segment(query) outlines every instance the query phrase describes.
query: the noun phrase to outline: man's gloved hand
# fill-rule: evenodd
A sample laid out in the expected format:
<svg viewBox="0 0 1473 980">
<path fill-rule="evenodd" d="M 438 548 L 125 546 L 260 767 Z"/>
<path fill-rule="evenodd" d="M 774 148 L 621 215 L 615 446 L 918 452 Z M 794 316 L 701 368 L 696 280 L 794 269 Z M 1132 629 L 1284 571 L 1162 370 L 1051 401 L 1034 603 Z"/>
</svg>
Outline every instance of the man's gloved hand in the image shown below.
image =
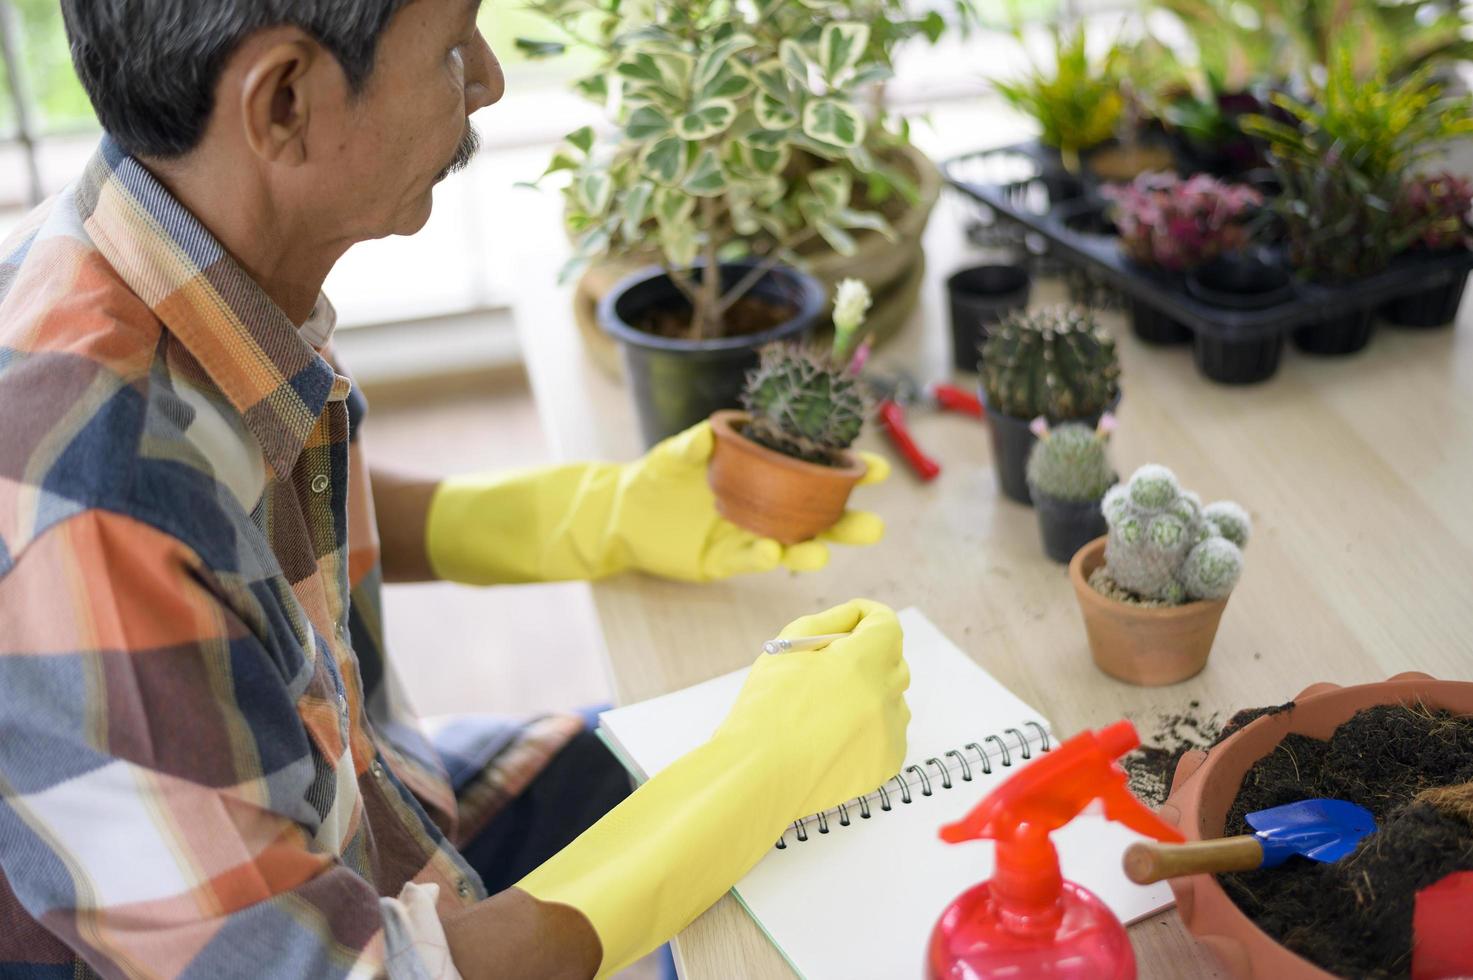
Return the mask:
<svg viewBox="0 0 1473 980">
<path fill-rule="evenodd" d="M 829 561 L 828 544 L 870 545 L 883 536 L 883 522 L 873 513 L 851 511 L 818 539 L 785 548 L 775 540 L 759 537 L 728 522 L 716 512 L 706 470 L 715 442 L 708 423 L 704 422 L 655 446 L 644 458 L 628 464 L 576 464 L 490 477 L 467 477 L 447 479 L 436 492 L 428 514 L 426 544 L 431 565 L 441 578 L 471 584 L 593 579 L 632 569 L 680 580 L 705 581 L 784 567 L 797 571 L 817 571 Z M 880 482 L 891 469 L 882 457 L 861 453 L 869 469 L 861 484 Z"/>
<path fill-rule="evenodd" d="M 516 886 L 540 901 L 570 906 L 582 912 L 601 939 L 603 955 L 599 976 L 613 973 L 672 937 L 714 902 L 765 855 L 792 821 L 870 792 L 899 771 L 904 759 L 909 712 L 902 695 L 909 682 L 899 625 L 892 611 L 878 603 L 856 600 L 824 613 L 800 619 L 781 632 L 784 637 L 851 632 L 823 650 L 760 656 L 727 718 L 709 741 L 660 772 L 585 833 Z"/>
</svg>

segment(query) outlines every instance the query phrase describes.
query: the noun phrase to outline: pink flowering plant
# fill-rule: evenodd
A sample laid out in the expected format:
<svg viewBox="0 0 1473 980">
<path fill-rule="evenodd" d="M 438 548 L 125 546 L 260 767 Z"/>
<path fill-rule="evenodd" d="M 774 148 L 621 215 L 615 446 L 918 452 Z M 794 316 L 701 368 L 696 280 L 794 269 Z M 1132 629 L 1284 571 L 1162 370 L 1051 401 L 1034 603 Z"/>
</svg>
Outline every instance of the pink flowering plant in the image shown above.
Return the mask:
<svg viewBox="0 0 1473 980">
<path fill-rule="evenodd" d="M 1172 271 L 1182 271 L 1202 265 L 1223 254 L 1235 252 L 1248 244 L 1250 237 L 1249 219 L 1263 204 L 1262 194 L 1250 187 L 1226 183 L 1203 173 L 1184 180 L 1171 173 L 1145 173 L 1130 184 L 1106 187 L 1103 194 L 1114 203 L 1113 217 L 1120 234 L 1121 247 L 1135 262 Z"/>
<path fill-rule="evenodd" d="M 1397 222 L 1404 228 L 1421 230 L 1415 242 L 1429 251 L 1436 252 L 1473 247 L 1473 222 L 1469 221 L 1473 208 L 1473 183 L 1449 173 L 1416 176 L 1401 188 L 1396 208 Z"/>
</svg>

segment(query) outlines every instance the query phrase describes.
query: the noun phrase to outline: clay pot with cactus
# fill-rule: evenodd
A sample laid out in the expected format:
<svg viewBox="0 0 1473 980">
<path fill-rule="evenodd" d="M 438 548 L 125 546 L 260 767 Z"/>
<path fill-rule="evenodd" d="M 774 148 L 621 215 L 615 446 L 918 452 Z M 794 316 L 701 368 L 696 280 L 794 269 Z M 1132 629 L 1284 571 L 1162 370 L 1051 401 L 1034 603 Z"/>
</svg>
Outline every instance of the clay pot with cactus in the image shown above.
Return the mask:
<svg viewBox="0 0 1473 980">
<path fill-rule="evenodd" d="M 775 344 L 761 350 L 759 365 L 748 374 L 741 400 L 744 410 L 721 410 L 710 416 L 716 442 L 708 473 L 718 512 L 728 520 L 752 532 L 788 544 L 810 540 L 842 518 L 850 493 L 866 474 L 866 464 L 849 449 L 862 432 L 870 403 L 849 358 L 871 298 L 861 282 L 850 280 L 840 284 L 835 307 L 835 341 L 827 352 L 792 344 Z"/>
<path fill-rule="evenodd" d="M 1029 426 L 1041 416 L 1050 426 L 1076 420 L 1092 427 L 1119 401 L 1119 367 L 1114 341 L 1088 311 L 1059 307 L 1036 312 L 1020 311 L 1000 320 L 981 347 L 981 393 L 991 434 L 994 464 L 1000 489 L 1008 498 L 1026 504 L 1032 501 L 1025 472 L 1028 456 L 1038 438 Z"/>
<path fill-rule="evenodd" d="M 1078 423 L 1066 423 L 1052 429 L 1041 416 L 1031 426 L 1038 439 L 1029 456 L 1026 476 L 1038 520 L 1043 548 L 1049 558 L 1066 564 L 1081 547 L 1107 532 L 1101 505 L 1102 497 L 1118 479 L 1106 455 L 1106 444 L 1114 426 L 1114 417 L 1107 413 L 1095 428 Z"/>
<path fill-rule="evenodd" d="M 1102 509 L 1109 532 L 1078 551 L 1070 564 L 1070 576 L 1080 604 L 1094 662 L 1108 674 L 1131 683 L 1148 686 L 1172 684 L 1196 675 L 1205 667 L 1226 603 L 1243 570 L 1243 553 L 1252 526 L 1246 511 L 1236 503 L 1223 501 L 1203 506 L 1197 494 L 1182 489 L 1174 474 L 1164 466 L 1148 464 L 1138 469 L 1126 484 L 1113 487 L 1105 494 Z"/>
</svg>

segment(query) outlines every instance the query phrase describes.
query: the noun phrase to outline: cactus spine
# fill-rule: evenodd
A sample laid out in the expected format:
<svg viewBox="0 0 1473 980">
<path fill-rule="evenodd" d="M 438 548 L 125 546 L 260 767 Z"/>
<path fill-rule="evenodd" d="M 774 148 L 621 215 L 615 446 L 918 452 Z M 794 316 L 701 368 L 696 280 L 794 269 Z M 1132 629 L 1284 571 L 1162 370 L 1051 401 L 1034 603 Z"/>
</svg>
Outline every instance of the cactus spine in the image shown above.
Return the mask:
<svg viewBox="0 0 1473 980">
<path fill-rule="evenodd" d="M 1106 551 L 1106 570 L 1116 584 L 1145 598 L 1176 604 L 1191 600 L 1226 598 L 1242 575 L 1243 550 L 1251 531 L 1251 521 L 1242 507 L 1226 500 L 1203 507 L 1196 495 L 1182 490 L 1174 474 L 1164 466 L 1148 464 L 1138 469 L 1127 484 L 1115 486 L 1105 494 L 1103 509 L 1109 529 Z"/>
<path fill-rule="evenodd" d="M 831 465 L 860 435 L 867 411 L 866 399 L 856 378 L 843 367 L 834 364 L 830 359 L 795 346 L 775 345 L 762 349 L 759 366 L 749 373 L 741 402 L 751 417 L 744 434 L 766 447 L 809 462 Z"/>
<path fill-rule="evenodd" d="M 1040 440 L 1032 447 L 1027 464 L 1027 480 L 1034 492 L 1061 501 L 1085 503 L 1099 500 L 1117 479 L 1105 453 L 1109 428 L 1093 429 L 1078 423 L 1067 423 L 1052 429 L 1035 421 Z"/>
<path fill-rule="evenodd" d="M 981 348 L 983 386 L 992 409 L 1018 418 L 1031 419 L 1040 415 L 1055 423 L 1093 415 L 1105 409 L 1118 393 L 1119 366 L 1113 338 L 1084 311 L 1060 307 L 1048 311 L 1013 313 L 994 328 Z"/>
</svg>

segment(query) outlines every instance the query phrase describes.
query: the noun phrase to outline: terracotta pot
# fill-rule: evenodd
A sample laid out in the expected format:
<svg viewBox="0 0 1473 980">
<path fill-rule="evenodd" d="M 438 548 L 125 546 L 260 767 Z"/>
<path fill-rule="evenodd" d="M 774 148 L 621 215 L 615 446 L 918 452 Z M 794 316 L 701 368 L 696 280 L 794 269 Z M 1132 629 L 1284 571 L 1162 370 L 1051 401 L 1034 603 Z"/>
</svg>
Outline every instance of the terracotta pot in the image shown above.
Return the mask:
<svg viewBox="0 0 1473 980">
<path fill-rule="evenodd" d="M 1099 669 L 1118 679 L 1141 686 L 1159 686 L 1177 683 L 1196 675 L 1205 667 L 1227 599 L 1195 602 L 1173 607 L 1152 608 L 1132 605 L 1107 598 L 1089 585 L 1089 576 L 1103 563 L 1107 536 L 1101 536 L 1080 549 L 1070 562 L 1069 573 L 1081 608 L 1093 658 Z"/>
<path fill-rule="evenodd" d="M 825 466 L 792 458 L 748 439 L 741 431 L 750 417 L 744 412 L 728 410 L 715 412 L 710 418 L 716 441 L 707 476 L 716 498 L 715 507 L 724 518 L 754 533 L 789 544 L 806 541 L 832 526 L 843 515 L 850 493 L 867 471 L 864 463 L 855 455 L 845 452 L 842 466 Z"/>
<path fill-rule="evenodd" d="M 1159 811 L 1164 820 L 1179 827 L 1189 841 L 1222 837 L 1227 814 L 1249 769 L 1291 733 L 1324 740 L 1359 710 L 1382 704 L 1420 704 L 1466 714 L 1473 713 L 1473 682 L 1439 681 L 1421 673 L 1403 673 L 1383 682 L 1344 687 L 1322 682 L 1300 692 L 1289 710 L 1258 718 L 1207 751 L 1188 751 L 1178 763 L 1169 797 Z M 1239 980 L 1332 980 L 1332 975 L 1277 943 L 1253 923 L 1231 900 L 1212 875 L 1204 874 L 1171 880 L 1179 913 L 1187 928 L 1218 954 L 1231 975 Z"/>
</svg>

